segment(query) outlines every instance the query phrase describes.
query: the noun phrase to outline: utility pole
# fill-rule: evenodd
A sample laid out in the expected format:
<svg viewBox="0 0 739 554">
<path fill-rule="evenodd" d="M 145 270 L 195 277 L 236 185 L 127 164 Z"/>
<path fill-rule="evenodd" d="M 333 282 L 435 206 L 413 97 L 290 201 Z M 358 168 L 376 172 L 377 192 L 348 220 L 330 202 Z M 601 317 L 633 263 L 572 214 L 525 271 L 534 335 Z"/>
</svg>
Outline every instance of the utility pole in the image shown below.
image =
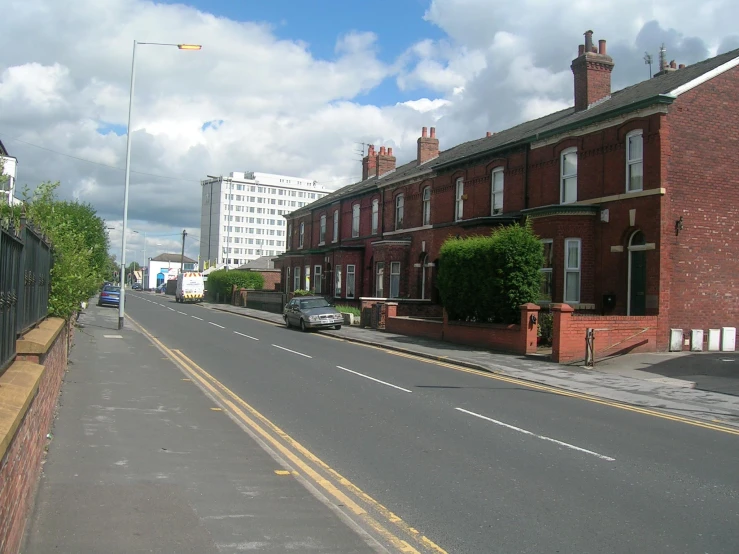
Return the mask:
<svg viewBox="0 0 739 554">
<path fill-rule="evenodd" d="M 181 264 L 180 273 L 184 272 L 184 260 L 185 240 L 187 235 L 187 231 L 183 228 L 182 235 L 182 243 L 181 260 Z"/>
</svg>

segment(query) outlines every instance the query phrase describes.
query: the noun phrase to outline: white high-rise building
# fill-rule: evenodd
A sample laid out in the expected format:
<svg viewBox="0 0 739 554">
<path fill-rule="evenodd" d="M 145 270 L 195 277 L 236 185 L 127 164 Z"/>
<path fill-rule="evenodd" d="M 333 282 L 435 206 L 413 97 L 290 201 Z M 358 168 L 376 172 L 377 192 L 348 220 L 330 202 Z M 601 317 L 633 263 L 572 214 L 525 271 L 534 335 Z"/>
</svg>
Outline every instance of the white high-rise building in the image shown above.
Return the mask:
<svg viewBox="0 0 739 554">
<path fill-rule="evenodd" d="M 201 270 L 207 261 L 211 265 L 235 267 L 262 256 L 275 256 L 286 251 L 286 221 L 282 216 L 327 195 L 329 191 L 310 179 L 254 172 L 231 172 L 229 176 L 209 176 L 201 181 L 202 191 L 200 245 Z"/>
</svg>

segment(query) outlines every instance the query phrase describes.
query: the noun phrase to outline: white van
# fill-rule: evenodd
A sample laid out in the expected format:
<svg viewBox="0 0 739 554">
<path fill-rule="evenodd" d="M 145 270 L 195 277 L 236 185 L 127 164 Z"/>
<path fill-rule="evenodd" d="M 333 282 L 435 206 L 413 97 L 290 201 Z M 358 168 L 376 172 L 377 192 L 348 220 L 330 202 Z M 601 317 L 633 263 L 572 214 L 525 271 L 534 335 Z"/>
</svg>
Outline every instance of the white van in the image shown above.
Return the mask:
<svg viewBox="0 0 739 554">
<path fill-rule="evenodd" d="M 198 272 L 184 272 L 177 275 L 177 286 L 175 296 L 177 302 L 202 302 L 204 297 L 204 282 L 202 274 Z"/>
</svg>

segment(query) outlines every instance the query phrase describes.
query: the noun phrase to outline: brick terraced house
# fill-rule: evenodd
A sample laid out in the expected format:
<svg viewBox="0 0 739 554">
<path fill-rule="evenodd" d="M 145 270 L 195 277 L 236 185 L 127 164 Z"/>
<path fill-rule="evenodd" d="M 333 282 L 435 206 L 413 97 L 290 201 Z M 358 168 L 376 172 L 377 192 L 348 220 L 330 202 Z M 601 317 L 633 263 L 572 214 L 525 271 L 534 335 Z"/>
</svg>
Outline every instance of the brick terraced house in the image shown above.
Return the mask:
<svg viewBox="0 0 739 554">
<path fill-rule="evenodd" d="M 595 46 L 589 30 L 571 66 L 574 76 L 574 107 L 441 151 L 434 128 L 422 130 L 415 159 L 397 168 L 392 148 L 370 146 L 364 159 L 362 181 L 346 186 L 286 216 L 288 233 L 287 252 L 276 260 L 287 293 L 302 287 L 355 305 L 360 297 L 415 299 L 432 314 L 440 301 L 435 287 L 440 246 L 447 238 L 489 233 L 494 227 L 528 219 L 546 247 L 540 304 L 567 303 L 578 313 L 621 316 L 656 316 L 656 349 L 666 350 L 671 328 L 698 329 L 735 325 L 739 312 L 739 49 L 689 66 L 666 63 L 652 79 L 611 93 L 612 62 L 603 39 Z"/>
</svg>

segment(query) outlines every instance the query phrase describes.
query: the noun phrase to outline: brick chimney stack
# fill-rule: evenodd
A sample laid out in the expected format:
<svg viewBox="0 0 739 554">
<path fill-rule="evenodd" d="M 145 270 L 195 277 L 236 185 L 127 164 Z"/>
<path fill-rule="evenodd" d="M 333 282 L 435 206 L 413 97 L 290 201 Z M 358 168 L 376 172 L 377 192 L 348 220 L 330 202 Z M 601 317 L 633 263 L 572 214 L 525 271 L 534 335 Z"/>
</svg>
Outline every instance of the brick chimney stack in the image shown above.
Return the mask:
<svg viewBox="0 0 739 554">
<path fill-rule="evenodd" d="M 362 163 L 362 179 L 363 181 L 376 174 L 377 160 L 374 145 L 368 145 L 368 154 L 363 158 Z"/>
<path fill-rule="evenodd" d="M 611 92 L 611 73 L 615 64 L 610 56 L 606 52 L 606 40 L 599 40 L 597 48 L 593 43 L 593 32 L 588 30 L 585 34 L 585 45 L 579 45 L 577 58 L 573 60 L 571 67 L 574 77 L 574 88 L 575 110 L 580 111 L 587 109 L 590 105 L 609 96 Z"/>
<path fill-rule="evenodd" d="M 391 147 L 386 149 L 386 147 L 382 146 L 376 158 L 376 176 L 379 177 L 391 171 L 395 170 L 396 166 L 396 159 L 393 155 L 393 151 Z"/>
<path fill-rule="evenodd" d="M 427 134 L 427 127 L 422 127 L 422 136 L 418 138 L 417 145 L 417 166 L 435 158 L 439 156 L 439 142 L 436 136 L 435 127 L 430 127 L 430 138 Z"/>
</svg>

